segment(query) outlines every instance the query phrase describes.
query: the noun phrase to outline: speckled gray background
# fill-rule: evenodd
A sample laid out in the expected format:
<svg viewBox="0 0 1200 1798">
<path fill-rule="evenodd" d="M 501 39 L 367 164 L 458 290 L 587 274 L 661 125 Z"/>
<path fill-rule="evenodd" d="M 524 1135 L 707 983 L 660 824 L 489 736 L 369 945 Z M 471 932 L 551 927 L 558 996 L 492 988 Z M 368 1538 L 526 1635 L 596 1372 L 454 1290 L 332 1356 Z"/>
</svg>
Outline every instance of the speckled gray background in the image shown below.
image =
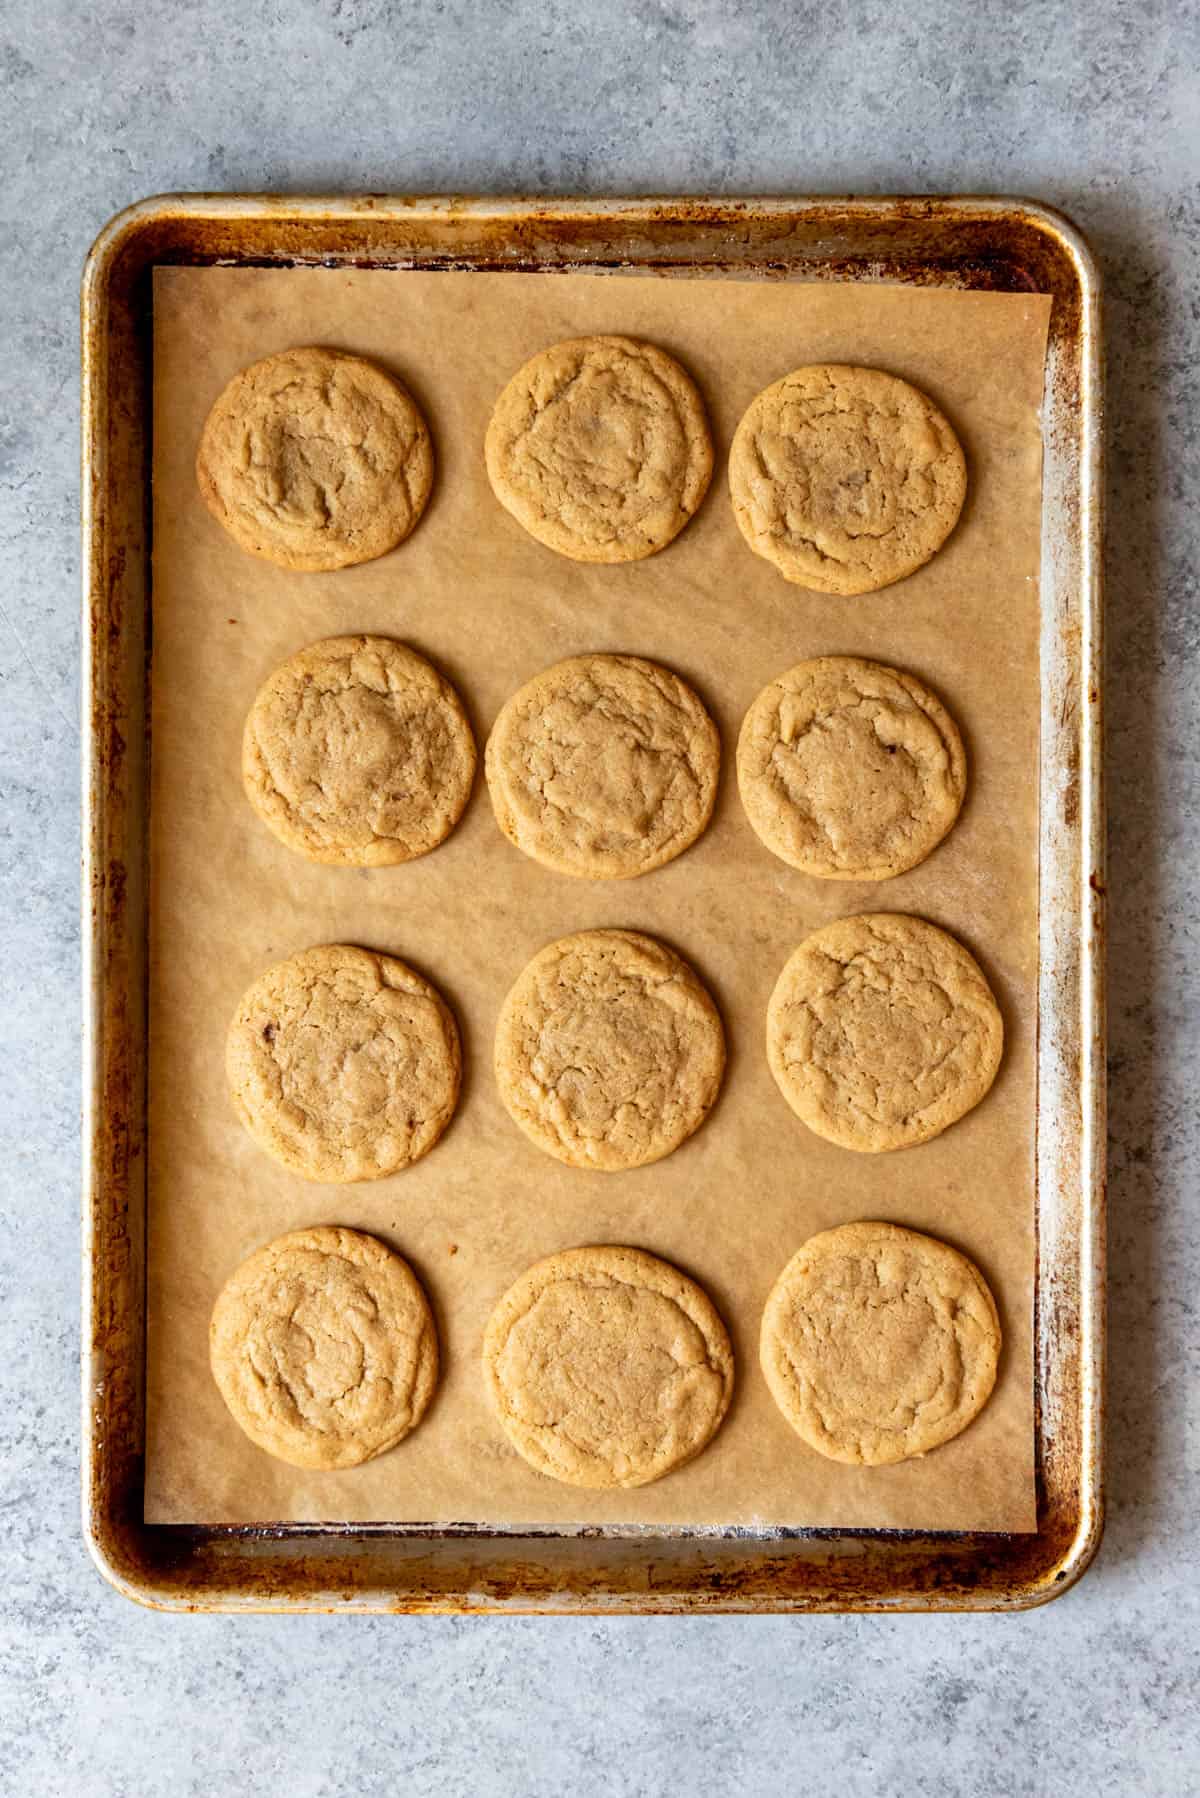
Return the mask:
<svg viewBox="0 0 1200 1798">
<path fill-rule="evenodd" d="M 383 0 L 8 0 L 0 12 L 0 971 L 4 1060 L 0 1091 L 0 1791 L 73 1794 L 540 1794 L 777 1793 L 1149 1794 L 1200 1792 L 1200 1421 L 1196 954 L 1200 844 L 1195 757 L 1199 708 L 1200 9 L 1195 0 L 849 2 L 845 0 L 441 0 L 410 6 Z M 1045 1610 L 1014 1618 L 547 1620 L 169 1618 L 136 1610 L 100 1583 L 77 1529 L 77 291 L 81 257 L 109 214 L 149 192 L 204 188 L 616 191 L 1012 191 L 1044 197 L 1074 215 L 1100 253 L 1108 281 L 1112 427 L 1109 574 L 1112 843 L 1112 1508 L 1102 1557 L 1075 1592 Z"/>
</svg>

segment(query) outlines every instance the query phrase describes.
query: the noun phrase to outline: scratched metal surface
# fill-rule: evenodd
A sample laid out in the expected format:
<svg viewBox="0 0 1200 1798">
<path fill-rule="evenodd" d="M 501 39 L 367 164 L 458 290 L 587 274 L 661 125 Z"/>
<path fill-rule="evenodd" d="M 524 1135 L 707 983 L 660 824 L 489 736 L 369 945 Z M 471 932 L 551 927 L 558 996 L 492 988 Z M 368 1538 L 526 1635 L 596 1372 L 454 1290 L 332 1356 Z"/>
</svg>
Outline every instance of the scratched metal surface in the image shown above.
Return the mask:
<svg viewBox="0 0 1200 1798">
<path fill-rule="evenodd" d="M 1035 1605 L 1065 1589 L 1087 1568 L 1102 1529 L 1104 1360 L 1104 902 L 1100 571 L 1101 385 L 1099 295 L 1090 253 L 1065 219 L 1027 202 L 998 200 L 411 201 L 377 194 L 356 199 L 178 196 L 142 203 L 107 226 L 89 260 L 83 288 L 85 1102 L 83 1464 L 85 1533 L 99 1566 L 120 1590 L 147 1603 L 177 1609 L 624 1611 L 998 1609 Z M 148 562 L 149 270 L 161 261 L 542 268 L 595 265 L 1048 291 L 1055 295 L 1047 369 L 1043 534 L 1037 1342 L 1039 1529 L 1034 1537 L 809 1531 L 508 1535 L 363 1527 L 258 1531 L 149 1528 L 141 1523 L 145 1117 L 145 868 Z"/>
</svg>

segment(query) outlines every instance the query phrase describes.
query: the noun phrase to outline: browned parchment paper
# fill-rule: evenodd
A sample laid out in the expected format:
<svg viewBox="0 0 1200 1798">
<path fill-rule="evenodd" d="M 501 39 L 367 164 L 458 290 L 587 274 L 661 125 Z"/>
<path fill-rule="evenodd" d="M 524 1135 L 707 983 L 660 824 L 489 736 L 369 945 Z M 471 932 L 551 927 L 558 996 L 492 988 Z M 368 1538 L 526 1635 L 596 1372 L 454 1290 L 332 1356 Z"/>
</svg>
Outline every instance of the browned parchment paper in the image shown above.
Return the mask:
<svg viewBox="0 0 1200 1798">
<path fill-rule="evenodd" d="M 1037 603 L 1041 451 L 1038 419 L 1049 300 L 887 288 L 576 275 L 160 269 L 155 288 L 152 884 L 147 1519 L 191 1523 L 376 1520 L 571 1527 L 584 1524 L 918 1526 L 1026 1530 L 1034 1528 L 1032 1333 L 1036 923 Z M 443 848 L 407 867 L 366 871 L 319 868 L 285 850 L 253 816 L 239 785 L 241 723 L 258 685 L 280 659 L 316 638 L 355 630 L 394 634 L 429 656 L 457 683 L 482 741 L 504 699 L 546 664 L 590 648 L 657 657 L 694 683 L 719 722 L 726 756 L 717 817 L 701 843 L 664 869 L 628 883 L 574 882 L 534 865 L 502 839 L 481 781 L 460 827 Z M 739 1367 L 734 1407 L 713 1446 L 679 1473 L 632 1493 L 579 1492 L 535 1474 L 511 1449 L 487 1410 L 477 1364 L 483 1328 L 496 1298 L 532 1260 L 571 1244 L 633 1243 L 675 1261 L 704 1284 L 729 1324 Z M 1006 1337 L 999 1385 L 983 1415 L 962 1437 L 924 1459 L 873 1470 L 827 1462 L 800 1442 L 775 1410 L 756 1362 L 760 1309 L 780 1268 L 809 1233 L 860 1217 L 892 1220 L 946 1237 L 977 1259 L 995 1289 Z M 328 939 L 394 951 L 433 978 L 458 1011 L 468 1060 L 461 1109 L 443 1140 L 418 1166 L 386 1181 L 342 1188 L 304 1183 L 259 1151 L 231 1113 L 222 1076 L 225 1028 L 243 988 L 271 961 Z M 961 935 L 986 967 L 1005 1011 L 1008 1046 L 996 1088 L 980 1108 L 932 1144 L 879 1157 L 848 1153 L 809 1134 L 777 1093 L 764 1057 L 764 1007 L 782 962 L 805 933 L 839 914 L 880 908 L 915 911 Z M 620 1176 L 567 1169 L 526 1142 L 497 1100 L 489 1060 L 500 1000 L 530 955 L 561 933 L 605 924 L 657 932 L 691 959 L 720 1003 L 731 1049 L 726 1087 L 704 1129 L 665 1162 Z M 431 1294 L 442 1340 L 444 1381 L 425 1422 L 401 1448 L 357 1470 L 317 1474 L 290 1469 L 253 1447 L 227 1415 L 209 1375 L 206 1326 L 217 1289 L 250 1249 L 285 1230 L 326 1221 L 376 1231 L 411 1260 Z M 744 546 L 729 507 L 723 458 L 740 413 L 757 390 L 798 364 L 831 359 L 875 363 L 917 382 L 944 407 L 966 446 L 972 485 L 961 525 L 934 563 L 901 585 L 850 601 L 792 588 Z M 366 353 L 398 372 L 427 410 L 439 457 L 435 499 L 410 542 L 377 563 L 330 575 L 292 575 L 243 554 L 206 513 L 194 488 L 193 455 L 206 410 L 234 371 L 267 352 L 310 342 Z M 839 652 L 876 656 L 916 671 L 948 700 L 967 736 L 973 782 L 960 826 L 925 865 L 885 884 L 822 883 L 790 870 L 760 846 L 742 816 L 732 764 L 742 713 L 767 679 L 802 657 Z M 595 569 L 563 560 L 525 535 L 490 494 L 481 449 L 492 402 L 509 375 L 536 349 L 591 331 L 645 335 L 680 356 L 702 386 L 715 430 L 718 468 L 702 512 L 669 550 L 641 564 Z"/>
</svg>

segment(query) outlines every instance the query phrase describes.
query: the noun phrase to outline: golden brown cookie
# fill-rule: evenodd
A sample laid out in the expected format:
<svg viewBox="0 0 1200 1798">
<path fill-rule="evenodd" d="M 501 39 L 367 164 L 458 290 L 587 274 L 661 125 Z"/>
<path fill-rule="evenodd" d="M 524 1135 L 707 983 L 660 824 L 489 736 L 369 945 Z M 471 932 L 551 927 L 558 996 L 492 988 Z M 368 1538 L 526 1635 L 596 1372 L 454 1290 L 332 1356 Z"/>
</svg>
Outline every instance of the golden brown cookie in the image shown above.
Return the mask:
<svg viewBox="0 0 1200 1798">
<path fill-rule="evenodd" d="M 693 381 L 673 358 L 651 344 L 619 336 L 593 336 L 559 343 L 533 357 L 514 375 L 499 397 L 487 432 L 485 450 L 489 478 L 499 501 L 533 537 L 564 556 L 588 563 L 618 563 L 645 558 L 669 544 L 699 508 L 712 474 L 712 447 L 704 407 Z"/>
<path fill-rule="evenodd" d="M 910 675 L 878 663 L 850 657 L 823 657 L 797 664 L 769 684 L 754 701 L 743 722 L 737 750 L 738 787 L 748 819 L 762 843 L 784 861 L 810 875 L 833 880 L 885 880 L 920 863 L 950 831 L 958 815 L 966 788 L 966 759 L 958 728 L 937 697 Z"/>
<path fill-rule="evenodd" d="M 421 1421 L 437 1383 L 438 1351 L 435 1327 L 425 1293 L 405 1261 L 373 1237 L 345 1228 L 317 1227 L 286 1234 L 256 1251 L 233 1274 L 216 1300 L 210 1327 L 210 1354 L 213 1377 L 234 1419 L 256 1445 L 293 1466 L 325 1470 L 355 1466 L 394 1447 Z"/>
<path fill-rule="evenodd" d="M 421 1158 L 440 1137 L 455 1110 L 461 1078 L 460 1044 L 455 1020 L 437 990 L 399 960 L 352 946 L 334 944 L 309 948 L 268 969 L 245 993 L 228 1033 L 226 1065 L 230 1091 L 237 1115 L 261 1147 L 289 1169 L 315 1182 L 350 1183 L 391 1175 Z"/>
<path fill-rule="evenodd" d="M 955 528 L 966 491 L 966 461 L 950 424 L 930 399 L 910 384 L 879 369 L 833 364 L 800 367 L 759 394 L 750 404 L 735 433 L 729 456 L 729 481 L 736 520 L 752 551 L 772 562 L 787 580 L 817 591 L 843 595 L 865 594 L 902 579 L 926 563 Z"/>
<path fill-rule="evenodd" d="M 471 730 L 455 690 L 423 657 L 387 637 L 354 636 L 323 640 L 295 654 L 277 668 L 261 688 L 246 720 L 242 762 L 244 787 L 256 812 L 286 845 L 316 862 L 371 867 L 406 862 L 435 848 L 454 828 L 469 798 L 477 758 Z"/>
<path fill-rule="evenodd" d="M 533 859 L 564 874 L 594 879 L 630 878 L 661 866 L 685 850 L 705 829 L 715 803 L 720 761 L 720 740 L 715 725 L 691 688 L 669 670 L 633 656 L 590 654 L 563 661 L 534 678 L 509 699 L 497 719 L 486 747 L 485 768 L 494 811 L 504 835 Z"/>
<path fill-rule="evenodd" d="M 934 1138 L 979 1103 L 993 1085 L 1004 1043 L 1001 1014 L 985 978 L 972 956 L 951 936 L 920 918 L 887 912 L 843 918 L 816 931 L 792 954 L 779 977 L 767 1012 L 767 1051 L 772 1072 L 792 1110 L 818 1135 L 847 1148 L 871 1153 L 908 1147 Z"/>
<path fill-rule="evenodd" d="M 493 1407 L 514 1448 L 537 1470 L 568 1485 L 591 1488 L 633 1488 L 654 1481 L 697 1455 L 714 1436 L 728 1408 L 733 1386 L 733 1356 L 726 1330 L 706 1294 L 674 1267 L 644 1252 L 624 1247 L 583 1247 L 553 1255 L 528 1270 L 501 1299 L 488 1324 L 483 1351 L 484 1379 Z"/>
<path fill-rule="evenodd" d="M 379 557 L 407 538 L 420 518 L 433 482 L 433 454 L 429 431 L 418 408 L 399 381 L 360 357 L 308 346 L 272 355 L 245 368 L 229 382 L 208 415 L 197 452 L 196 471 L 200 492 L 211 513 L 244 550 L 293 571 L 332 571 Z"/>
<path fill-rule="evenodd" d="M 814 1450 L 835 1461 L 860 1465 L 886 1465 L 924 1454 L 962 1432 L 984 1406 L 994 1387 L 1001 1344 L 1000 1324 L 991 1292 L 979 1271 L 965 1256 L 934 1238 L 884 1223 L 862 1221 L 812 1236 L 786 1266 L 769 1296 L 762 1320 L 759 1359 L 771 1393 L 788 1423 Z"/>
<path fill-rule="evenodd" d="M 571 1166 L 610 1171 L 642 1166 L 668 1155 L 699 1127 L 715 1100 L 725 1065 L 724 1035 L 717 1008 L 694 972 L 682 958 L 653 938 L 623 930 L 590 930 L 566 937 L 545 947 L 527 966 L 503 1003 L 495 1040 L 495 1070 L 501 1098 L 516 1123 L 537 1146 Z"/>
</svg>

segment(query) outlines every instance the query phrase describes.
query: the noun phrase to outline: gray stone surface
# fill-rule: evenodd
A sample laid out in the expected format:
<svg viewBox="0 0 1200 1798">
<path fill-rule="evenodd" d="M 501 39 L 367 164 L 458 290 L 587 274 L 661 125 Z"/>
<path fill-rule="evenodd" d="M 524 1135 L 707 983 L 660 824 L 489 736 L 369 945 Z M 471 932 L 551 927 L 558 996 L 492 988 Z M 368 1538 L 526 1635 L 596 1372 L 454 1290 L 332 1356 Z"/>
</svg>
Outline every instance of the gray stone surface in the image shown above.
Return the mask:
<svg viewBox="0 0 1200 1798">
<path fill-rule="evenodd" d="M 408 6 L 388 0 L 9 0 L 0 13 L 0 880 L 3 1081 L 0 1085 L 0 1790 L 41 1794 L 424 1793 L 920 1792 L 977 1794 L 1180 1793 L 1200 1791 L 1200 1425 L 1196 952 L 1198 863 L 1200 331 L 1200 11 L 1195 0 L 988 0 L 895 7 L 880 0 L 442 0 Z M 1017 191 L 1059 203 L 1090 233 L 1107 269 L 1111 347 L 1110 726 L 1112 825 L 1112 1512 L 1102 1558 L 1074 1593 L 1040 1613 L 1009 1619 L 406 1620 L 173 1618 L 138 1611 L 101 1585 L 77 1530 L 77 280 L 85 248 L 113 210 L 159 189 Z"/>
</svg>

